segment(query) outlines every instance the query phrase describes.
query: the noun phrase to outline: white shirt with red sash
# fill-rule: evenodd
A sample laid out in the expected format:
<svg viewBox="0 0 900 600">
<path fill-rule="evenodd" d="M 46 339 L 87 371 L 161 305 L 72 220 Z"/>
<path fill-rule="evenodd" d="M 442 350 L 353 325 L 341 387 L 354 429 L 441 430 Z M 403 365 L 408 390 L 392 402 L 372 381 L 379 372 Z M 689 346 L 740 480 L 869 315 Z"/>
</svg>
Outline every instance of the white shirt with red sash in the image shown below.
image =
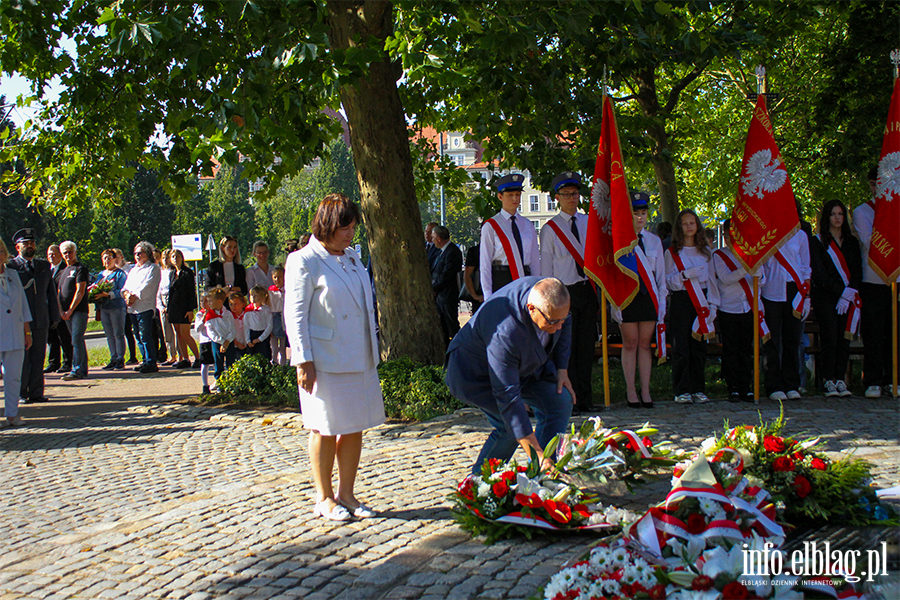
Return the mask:
<svg viewBox="0 0 900 600">
<path fill-rule="evenodd" d="M 204 315 L 202 327 L 204 333 L 213 344 L 222 345 L 227 341 L 233 341 L 237 335 L 234 316 L 229 310 L 224 308 L 217 310 L 207 310 Z"/>
<path fill-rule="evenodd" d="M 480 277 L 485 301 L 489 298 L 493 290 L 492 269 L 493 265 L 510 265 L 510 259 L 507 255 L 506 246 L 514 253 L 518 252 L 517 246 L 510 221 L 514 216 L 520 233 L 523 252 L 519 262 L 513 261 L 524 266 L 530 267 L 530 276 L 541 276 L 541 270 L 537 234 L 531 221 L 518 213 L 514 215 L 502 210 L 491 219 L 500 230 L 507 244 L 503 243 L 503 239 L 499 237 L 494 225 L 486 222 L 482 227 L 479 259 Z M 518 277 L 524 276 L 525 272 L 519 272 Z"/>
<path fill-rule="evenodd" d="M 874 214 L 874 200 L 871 199 L 856 208 L 853 213 L 853 226 L 860 243 L 862 258 L 862 263 L 863 273 L 862 282 L 880 285 L 886 285 L 879 275 L 870 266 L 868 260 L 868 255 L 873 228 Z"/>
<path fill-rule="evenodd" d="M 811 279 L 811 269 L 809 247 L 809 239 L 804 230 L 800 229 L 764 264 L 765 283 L 761 289 L 762 298 L 772 301 L 797 303 L 800 299 L 807 305 L 809 289 L 803 290 L 802 285 Z M 791 281 L 798 285 L 798 297 L 788 298 L 786 292 L 786 287 Z M 789 265 L 794 274 L 792 275 L 778 258 L 779 253 L 784 261 Z"/>
<path fill-rule="evenodd" d="M 729 248 L 722 248 L 714 252 L 713 264 L 717 281 L 717 287 L 720 297 L 719 312 L 731 314 L 744 314 L 752 311 L 752 277 L 741 265 Z M 760 336 L 767 340 L 771 336 L 764 319 L 764 313 L 760 295 L 757 299 L 760 317 Z M 764 273 L 761 268 L 758 273 L 760 286 L 764 283 Z"/>
<path fill-rule="evenodd" d="M 675 253 L 672 246 L 665 253 L 666 279 L 668 289 L 672 291 L 688 291 L 693 305 L 698 315 L 692 327 L 694 337 L 700 339 L 709 339 L 715 336 L 714 322 L 716 310 L 720 303 L 719 296 L 710 260 L 695 247 L 684 247 L 679 253 Z M 683 273 L 690 269 L 696 269 L 698 273 L 695 277 L 684 278 Z"/>
<path fill-rule="evenodd" d="M 579 256 L 583 270 L 584 244 L 587 233 L 588 216 L 581 213 L 570 215 L 562 212 L 555 216 L 542 227 L 540 234 L 540 253 L 541 275 L 545 277 L 555 277 L 567 285 L 572 285 L 586 280 L 586 276 L 579 274 L 576 265 L 576 261 L 573 251 Z M 576 239 L 571 230 L 571 221 L 574 216 L 580 239 Z"/>
</svg>

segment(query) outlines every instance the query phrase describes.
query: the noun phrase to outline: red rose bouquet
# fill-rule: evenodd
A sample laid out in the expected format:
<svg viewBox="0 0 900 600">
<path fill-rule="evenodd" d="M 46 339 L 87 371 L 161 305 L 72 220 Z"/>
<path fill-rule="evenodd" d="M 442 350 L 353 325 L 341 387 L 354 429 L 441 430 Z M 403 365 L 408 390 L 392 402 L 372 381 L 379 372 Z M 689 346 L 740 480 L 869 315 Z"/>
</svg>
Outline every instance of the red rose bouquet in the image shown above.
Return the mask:
<svg viewBox="0 0 900 600">
<path fill-rule="evenodd" d="M 612 528 L 631 522 L 638 516 L 628 511 L 600 504 L 596 498 L 572 484 L 561 479 L 556 471 L 541 471 L 539 461 L 531 461 L 527 466 L 518 464 L 514 461 L 504 462 L 497 459 L 489 459 L 484 462 L 480 475 L 466 477 L 450 497 L 454 519 L 466 530 L 475 535 L 484 535 L 488 544 L 503 538 L 521 534 L 530 539 L 536 532 L 541 530 L 552 531 Z"/>
</svg>

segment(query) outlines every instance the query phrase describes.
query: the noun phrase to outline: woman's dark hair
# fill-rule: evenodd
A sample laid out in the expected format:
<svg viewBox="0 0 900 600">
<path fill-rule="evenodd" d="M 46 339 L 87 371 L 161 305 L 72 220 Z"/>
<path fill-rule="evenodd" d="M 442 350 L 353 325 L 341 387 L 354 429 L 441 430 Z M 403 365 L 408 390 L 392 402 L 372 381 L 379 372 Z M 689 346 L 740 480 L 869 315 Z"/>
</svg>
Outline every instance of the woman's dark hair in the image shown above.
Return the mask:
<svg viewBox="0 0 900 600">
<path fill-rule="evenodd" d="M 704 255 L 707 259 L 711 259 L 712 254 L 709 248 L 705 229 L 701 220 L 693 210 L 689 209 L 685 209 L 680 212 L 676 218 L 673 227 L 671 248 L 676 252 L 680 253 L 684 246 L 684 233 L 682 227 L 682 218 L 686 215 L 692 215 L 695 219 L 697 226 L 697 230 L 694 241 L 696 249 Z"/>
<path fill-rule="evenodd" d="M 114 261 L 117 260 L 117 255 L 115 249 L 109 248 L 108 249 L 104 249 L 101 253 L 101 261 L 103 257 L 103 256 L 108 254 L 111 255 L 111 256 Z"/>
<path fill-rule="evenodd" d="M 334 234 L 338 228 L 347 226 L 354 222 L 359 223 L 361 220 L 359 207 L 343 194 L 335 193 L 326 196 L 322 201 L 319 206 L 311 227 L 312 233 L 319 241 L 324 242 L 329 240 Z"/>
<path fill-rule="evenodd" d="M 835 206 L 840 207 L 844 215 L 844 219 L 841 228 L 841 235 L 844 240 L 853 234 L 849 223 L 849 216 L 845 206 L 840 200 L 834 199 L 825 202 L 819 216 L 818 231 L 824 246 L 827 249 L 830 244 L 832 237 L 830 230 L 830 216 Z"/>
</svg>

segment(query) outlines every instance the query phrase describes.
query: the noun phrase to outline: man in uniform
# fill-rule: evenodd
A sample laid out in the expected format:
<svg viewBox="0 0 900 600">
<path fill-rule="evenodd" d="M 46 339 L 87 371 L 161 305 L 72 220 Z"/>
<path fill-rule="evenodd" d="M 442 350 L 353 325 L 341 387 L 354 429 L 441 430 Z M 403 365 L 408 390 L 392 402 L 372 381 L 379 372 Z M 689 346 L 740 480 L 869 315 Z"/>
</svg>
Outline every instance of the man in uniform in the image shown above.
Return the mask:
<svg viewBox="0 0 900 600">
<path fill-rule="evenodd" d="M 513 173 L 501 177 L 497 182 L 497 194 L 502 206 L 501 211 L 486 221 L 482 227 L 479 259 L 481 280 L 484 299 L 489 299 L 491 295 L 505 285 L 521 277 L 530 275 L 538 277 L 541 273 L 537 235 L 531 222 L 517 213 L 524 184 L 524 174 Z"/>
<path fill-rule="evenodd" d="M 570 303 L 566 287 L 555 278 L 522 277 L 492 295 L 451 341 L 446 358 L 446 382 L 453 396 L 482 410 L 493 428 L 472 469 L 473 474 L 479 473 L 484 460 L 490 458 L 508 460 L 519 446 L 530 456 L 532 449 L 541 455 L 544 447 L 554 436 L 565 431 L 571 414 L 574 397 L 566 368 L 569 358 L 572 322 L 568 315 Z M 533 429 L 525 405 L 533 408 L 538 426 Z"/>
<path fill-rule="evenodd" d="M 36 239 L 32 228 L 23 228 L 14 234 L 13 239 L 18 256 L 10 260 L 8 267 L 18 271 L 25 292 L 32 318 L 31 326 L 32 338 L 32 345 L 26 350 L 23 364 L 20 395 L 22 403 L 47 402 L 44 393 L 44 362 L 49 329 L 60 320 L 55 284 L 52 276 L 50 262 L 36 257 Z"/>
<path fill-rule="evenodd" d="M 551 184 L 560 212 L 543 226 L 540 233 L 541 261 L 541 276 L 554 277 L 566 284 L 571 300 L 572 330 L 572 345 L 568 371 L 577 400 L 576 411 L 593 411 L 591 377 L 597 334 L 596 322 L 599 305 L 597 295 L 584 273 L 584 242 L 586 238 L 588 217 L 577 211 L 580 198 L 581 178 L 578 173 L 567 171 L 556 176 Z"/>
</svg>

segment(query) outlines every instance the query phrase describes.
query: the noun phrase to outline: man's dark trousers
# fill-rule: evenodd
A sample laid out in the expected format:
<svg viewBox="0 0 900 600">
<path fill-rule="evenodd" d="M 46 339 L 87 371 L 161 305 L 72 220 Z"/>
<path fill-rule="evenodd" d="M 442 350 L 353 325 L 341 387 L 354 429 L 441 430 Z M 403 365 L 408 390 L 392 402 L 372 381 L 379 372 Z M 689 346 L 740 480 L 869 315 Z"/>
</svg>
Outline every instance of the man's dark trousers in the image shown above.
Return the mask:
<svg viewBox="0 0 900 600">
<path fill-rule="evenodd" d="M 570 312 L 572 316 L 572 340 L 571 353 L 568 365 L 568 374 L 576 396 L 576 409 L 583 411 L 593 410 L 592 393 L 592 370 L 597 338 L 597 315 L 600 308 L 596 293 L 588 281 L 567 286 L 570 296 Z"/>
</svg>

